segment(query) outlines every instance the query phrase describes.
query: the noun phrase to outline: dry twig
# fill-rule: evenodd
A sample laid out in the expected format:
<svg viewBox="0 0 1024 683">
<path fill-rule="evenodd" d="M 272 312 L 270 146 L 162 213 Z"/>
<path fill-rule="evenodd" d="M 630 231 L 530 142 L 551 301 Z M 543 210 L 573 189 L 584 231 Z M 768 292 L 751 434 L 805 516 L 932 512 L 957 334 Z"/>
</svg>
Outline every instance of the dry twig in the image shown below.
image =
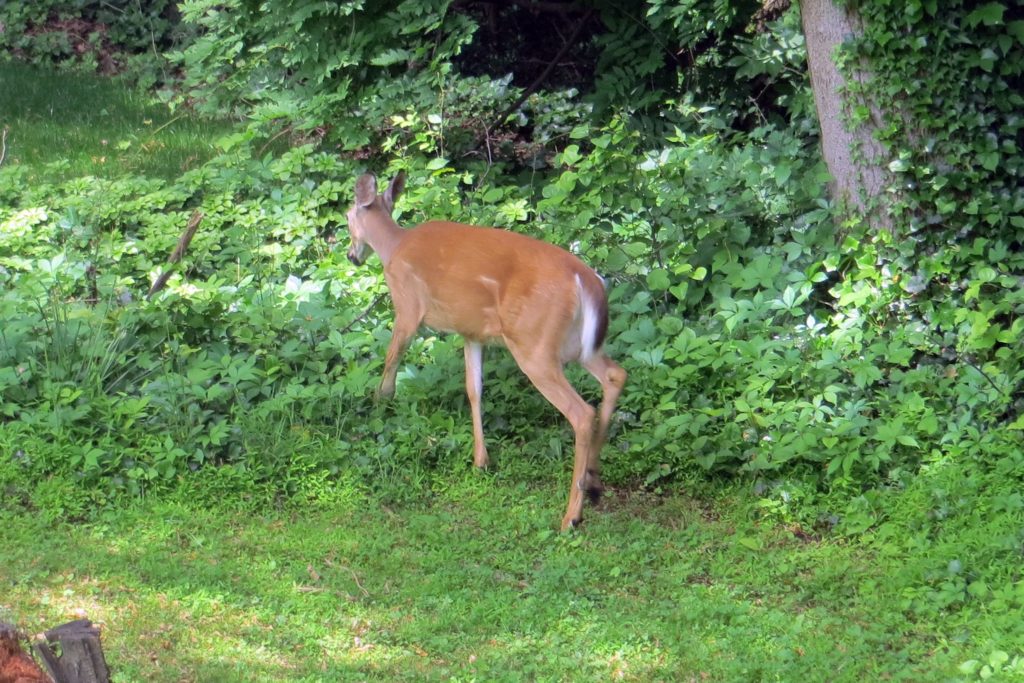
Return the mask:
<svg viewBox="0 0 1024 683">
<path fill-rule="evenodd" d="M 186 228 L 179 239 L 177 246 L 168 258 L 168 266 L 152 285 L 147 295 L 147 299 L 151 299 L 158 292 L 164 288 L 171 275 L 174 271 L 174 265 L 180 261 L 192 240 L 204 215 L 200 211 L 195 210 L 190 218 Z"/>
<path fill-rule="evenodd" d="M 347 325 L 339 331 L 339 334 L 343 334 L 351 330 L 354 326 L 365 318 L 380 302 L 387 294 L 386 292 L 378 295 L 363 312 L 354 319 Z"/>
<path fill-rule="evenodd" d="M 9 129 L 6 125 L 0 134 L 0 165 L 2 165 L 5 159 L 7 150 L 6 141 Z"/>
</svg>

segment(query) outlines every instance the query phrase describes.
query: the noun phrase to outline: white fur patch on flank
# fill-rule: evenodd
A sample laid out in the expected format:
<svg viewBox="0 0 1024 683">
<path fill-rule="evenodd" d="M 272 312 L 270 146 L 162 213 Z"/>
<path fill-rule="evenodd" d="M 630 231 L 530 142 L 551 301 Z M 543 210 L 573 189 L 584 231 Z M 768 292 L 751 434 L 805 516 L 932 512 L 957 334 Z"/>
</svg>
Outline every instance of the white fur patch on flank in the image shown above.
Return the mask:
<svg viewBox="0 0 1024 683">
<path fill-rule="evenodd" d="M 587 294 L 579 274 L 576 274 L 576 281 L 582 316 L 580 344 L 581 342 L 580 360 L 585 362 L 592 356 L 595 350 L 596 336 L 599 323 L 597 309 L 594 303 Z"/>
</svg>

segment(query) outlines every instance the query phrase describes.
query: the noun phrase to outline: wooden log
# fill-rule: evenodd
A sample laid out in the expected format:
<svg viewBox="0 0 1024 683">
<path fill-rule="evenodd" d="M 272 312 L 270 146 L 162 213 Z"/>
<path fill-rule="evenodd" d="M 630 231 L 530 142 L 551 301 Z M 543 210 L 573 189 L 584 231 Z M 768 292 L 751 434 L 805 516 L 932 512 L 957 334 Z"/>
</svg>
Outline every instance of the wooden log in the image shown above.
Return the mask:
<svg viewBox="0 0 1024 683">
<path fill-rule="evenodd" d="M 80 619 L 54 628 L 37 637 L 35 648 L 55 683 L 110 683 L 109 672 L 102 650 L 100 639 L 100 630 L 87 619 Z M 55 653 L 53 647 L 55 643 L 59 644 L 60 654 Z"/>
<path fill-rule="evenodd" d="M 13 626 L 0 622 L 0 683 L 51 683 L 50 679 L 42 670 L 30 655 L 22 649 L 19 634 Z"/>
</svg>

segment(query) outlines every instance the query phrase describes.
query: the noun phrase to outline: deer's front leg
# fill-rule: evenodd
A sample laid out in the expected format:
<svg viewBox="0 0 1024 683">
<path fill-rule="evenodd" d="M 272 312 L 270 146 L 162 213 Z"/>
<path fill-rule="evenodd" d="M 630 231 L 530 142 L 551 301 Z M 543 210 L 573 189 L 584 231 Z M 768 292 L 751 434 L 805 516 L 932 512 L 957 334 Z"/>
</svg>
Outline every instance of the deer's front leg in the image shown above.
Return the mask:
<svg viewBox="0 0 1024 683">
<path fill-rule="evenodd" d="M 407 319 L 396 317 L 391 340 L 385 358 L 385 365 L 381 382 L 375 394 L 375 400 L 379 401 L 393 396 L 395 392 L 396 377 L 400 361 L 418 327 L 416 323 L 410 324 L 404 321 Z"/>
</svg>

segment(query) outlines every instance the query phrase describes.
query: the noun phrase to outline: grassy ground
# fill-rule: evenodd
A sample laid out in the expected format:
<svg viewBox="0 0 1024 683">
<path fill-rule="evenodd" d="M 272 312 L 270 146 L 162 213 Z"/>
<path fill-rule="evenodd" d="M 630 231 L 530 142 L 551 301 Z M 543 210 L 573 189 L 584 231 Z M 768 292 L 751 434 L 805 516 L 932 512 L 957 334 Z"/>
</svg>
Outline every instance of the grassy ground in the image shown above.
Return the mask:
<svg viewBox="0 0 1024 683">
<path fill-rule="evenodd" d="M 228 124 L 200 119 L 187 113 L 173 114 L 165 107 L 149 103 L 148 97 L 137 93 L 115 80 L 84 74 L 59 73 L 17 63 L 0 63 L 0 130 L 7 129 L 5 164 L 29 166 L 40 176 L 58 179 L 90 175 L 108 176 L 129 172 L 172 178 L 210 158 L 215 153 L 214 140 L 229 129 Z"/>
<path fill-rule="evenodd" d="M 872 550 L 838 540 L 822 541 L 777 525 L 751 522 L 749 500 L 729 493 L 703 502 L 683 496 L 614 495 L 590 515 L 582 532 L 565 536 L 555 531 L 564 492 L 561 486 L 531 487 L 498 477 L 469 473 L 435 485 L 430 498 L 392 508 L 370 495 L 342 487 L 331 492 L 330 502 L 289 508 L 212 506 L 179 499 L 152 501 L 105 513 L 87 524 L 50 524 L 26 513 L 0 516 L 5 560 L 0 572 L 0 616 L 34 632 L 84 614 L 103 625 L 106 653 L 119 681 L 389 680 L 427 681 L 610 680 L 792 681 L 947 680 L 961 655 L 942 647 L 938 633 L 923 631 L 887 606 L 896 596 L 882 588 L 895 560 L 880 561 Z"/>
</svg>

